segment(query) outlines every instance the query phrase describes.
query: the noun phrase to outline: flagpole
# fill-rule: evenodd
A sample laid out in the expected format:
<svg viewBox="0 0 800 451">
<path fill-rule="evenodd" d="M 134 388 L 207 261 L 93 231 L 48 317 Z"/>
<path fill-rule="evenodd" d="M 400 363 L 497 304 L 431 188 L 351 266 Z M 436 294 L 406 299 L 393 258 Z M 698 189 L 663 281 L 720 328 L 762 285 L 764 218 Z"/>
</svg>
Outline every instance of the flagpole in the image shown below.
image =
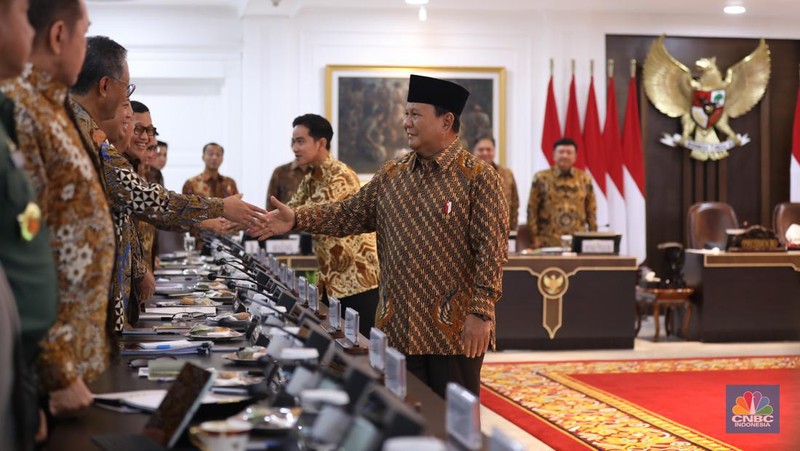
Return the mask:
<svg viewBox="0 0 800 451">
<path fill-rule="evenodd" d="M 572 59 L 571 62 L 571 70 L 573 77 L 575 73 L 575 59 Z"/>
<path fill-rule="evenodd" d="M 636 59 L 631 59 L 630 64 L 630 76 L 631 78 L 635 78 L 636 76 L 636 63 L 637 65 Z"/>
<path fill-rule="evenodd" d="M 553 77 L 554 75 L 554 60 L 552 57 L 549 61 L 550 77 Z"/>
<path fill-rule="evenodd" d="M 607 74 L 609 79 L 613 78 L 614 70 L 614 60 L 612 59 L 608 59 L 607 66 Z"/>
<path fill-rule="evenodd" d="M 594 60 L 592 59 L 590 59 L 590 77 L 594 78 L 593 77 L 594 73 Z"/>
</svg>

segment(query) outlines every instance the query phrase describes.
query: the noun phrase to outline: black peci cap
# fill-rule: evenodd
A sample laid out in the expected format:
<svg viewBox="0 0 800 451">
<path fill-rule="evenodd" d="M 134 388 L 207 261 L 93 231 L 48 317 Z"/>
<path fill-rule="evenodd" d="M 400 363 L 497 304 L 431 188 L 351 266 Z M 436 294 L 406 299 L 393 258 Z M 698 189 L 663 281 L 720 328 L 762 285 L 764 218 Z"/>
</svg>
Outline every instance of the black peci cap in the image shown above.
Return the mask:
<svg viewBox="0 0 800 451">
<path fill-rule="evenodd" d="M 407 99 L 408 102 L 421 103 L 425 103 L 444 108 L 458 116 L 461 115 L 470 93 L 467 89 L 460 85 L 449 81 L 434 78 L 411 74 Z"/>
</svg>

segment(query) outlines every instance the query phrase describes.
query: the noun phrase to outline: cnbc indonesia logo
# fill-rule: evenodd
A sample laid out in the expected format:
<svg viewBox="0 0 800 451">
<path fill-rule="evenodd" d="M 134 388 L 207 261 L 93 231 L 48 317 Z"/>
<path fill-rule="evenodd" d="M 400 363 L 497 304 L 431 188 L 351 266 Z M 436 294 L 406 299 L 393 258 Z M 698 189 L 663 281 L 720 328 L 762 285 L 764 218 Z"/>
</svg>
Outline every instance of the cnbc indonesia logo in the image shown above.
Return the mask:
<svg viewBox="0 0 800 451">
<path fill-rule="evenodd" d="M 779 433 L 779 386 L 728 386 L 727 388 L 727 409 L 729 413 L 726 429 L 728 433 Z"/>
</svg>

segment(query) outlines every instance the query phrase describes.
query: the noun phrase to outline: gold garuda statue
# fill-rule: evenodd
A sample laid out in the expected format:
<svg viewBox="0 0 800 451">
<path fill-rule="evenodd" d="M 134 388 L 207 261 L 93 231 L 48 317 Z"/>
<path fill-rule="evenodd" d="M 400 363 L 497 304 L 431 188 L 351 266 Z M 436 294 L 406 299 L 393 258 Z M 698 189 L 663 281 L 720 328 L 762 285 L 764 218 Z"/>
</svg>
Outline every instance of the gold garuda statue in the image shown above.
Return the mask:
<svg viewBox="0 0 800 451">
<path fill-rule="evenodd" d="M 747 134 L 738 134 L 730 127 L 728 119 L 742 116 L 753 108 L 764 95 L 770 76 L 770 51 L 763 38 L 752 53 L 728 69 L 724 78 L 716 65 L 716 58 L 703 58 L 694 63 L 700 74 L 697 79 L 693 79 L 691 71 L 669 54 L 664 44 L 665 36 L 661 35 L 653 44 L 644 63 L 643 80 L 647 96 L 658 110 L 669 117 L 680 118 L 683 129 L 681 135 L 664 133 L 661 142 L 672 147 L 681 146 L 691 150 L 691 157 L 700 160 L 717 160 L 727 157 L 731 148 L 747 144 L 751 140 Z M 720 141 L 717 130 L 727 136 L 725 141 Z"/>
</svg>

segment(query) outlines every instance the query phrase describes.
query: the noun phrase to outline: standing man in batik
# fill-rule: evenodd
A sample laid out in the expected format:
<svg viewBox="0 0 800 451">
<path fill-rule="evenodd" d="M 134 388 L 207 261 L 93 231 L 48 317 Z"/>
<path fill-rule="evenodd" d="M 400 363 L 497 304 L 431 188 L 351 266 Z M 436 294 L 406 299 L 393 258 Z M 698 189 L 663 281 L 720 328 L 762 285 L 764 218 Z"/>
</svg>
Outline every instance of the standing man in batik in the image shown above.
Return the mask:
<svg viewBox="0 0 800 451">
<path fill-rule="evenodd" d="M 464 87 L 451 82 L 411 74 L 403 126 L 412 152 L 385 164 L 356 195 L 346 200 L 294 210 L 272 198 L 277 209 L 267 214 L 262 225 L 250 232 L 261 238 L 294 230 L 338 236 L 376 232 L 380 265 L 380 299 L 375 324 L 387 334 L 389 344 L 406 354 L 408 369 L 444 398 L 447 382 L 456 382 L 478 395 L 483 356 L 494 339 L 495 304 L 502 292 L 502 267 L 507 258 L 508 210 L 499 176 L 493 168 L 464 149 L 458 136 L 459 117 L 470 94 Z"/>
<path fill-rule="evenodd" d="M 574 167 L 578 151 L 576 143 L 571 138 L 563 138 L 554 144 L 553 154 L 555 166 L 550 169 L 541 171 L 535 174 L 529 197 L 527 219 L 533 248 L 561 246 L 561 235 L 570 235 L 577 231 L 597 231 L 596 214 L 596 200 L 593 190 L 591 178 L 586 172 Z"/>
</svg>

